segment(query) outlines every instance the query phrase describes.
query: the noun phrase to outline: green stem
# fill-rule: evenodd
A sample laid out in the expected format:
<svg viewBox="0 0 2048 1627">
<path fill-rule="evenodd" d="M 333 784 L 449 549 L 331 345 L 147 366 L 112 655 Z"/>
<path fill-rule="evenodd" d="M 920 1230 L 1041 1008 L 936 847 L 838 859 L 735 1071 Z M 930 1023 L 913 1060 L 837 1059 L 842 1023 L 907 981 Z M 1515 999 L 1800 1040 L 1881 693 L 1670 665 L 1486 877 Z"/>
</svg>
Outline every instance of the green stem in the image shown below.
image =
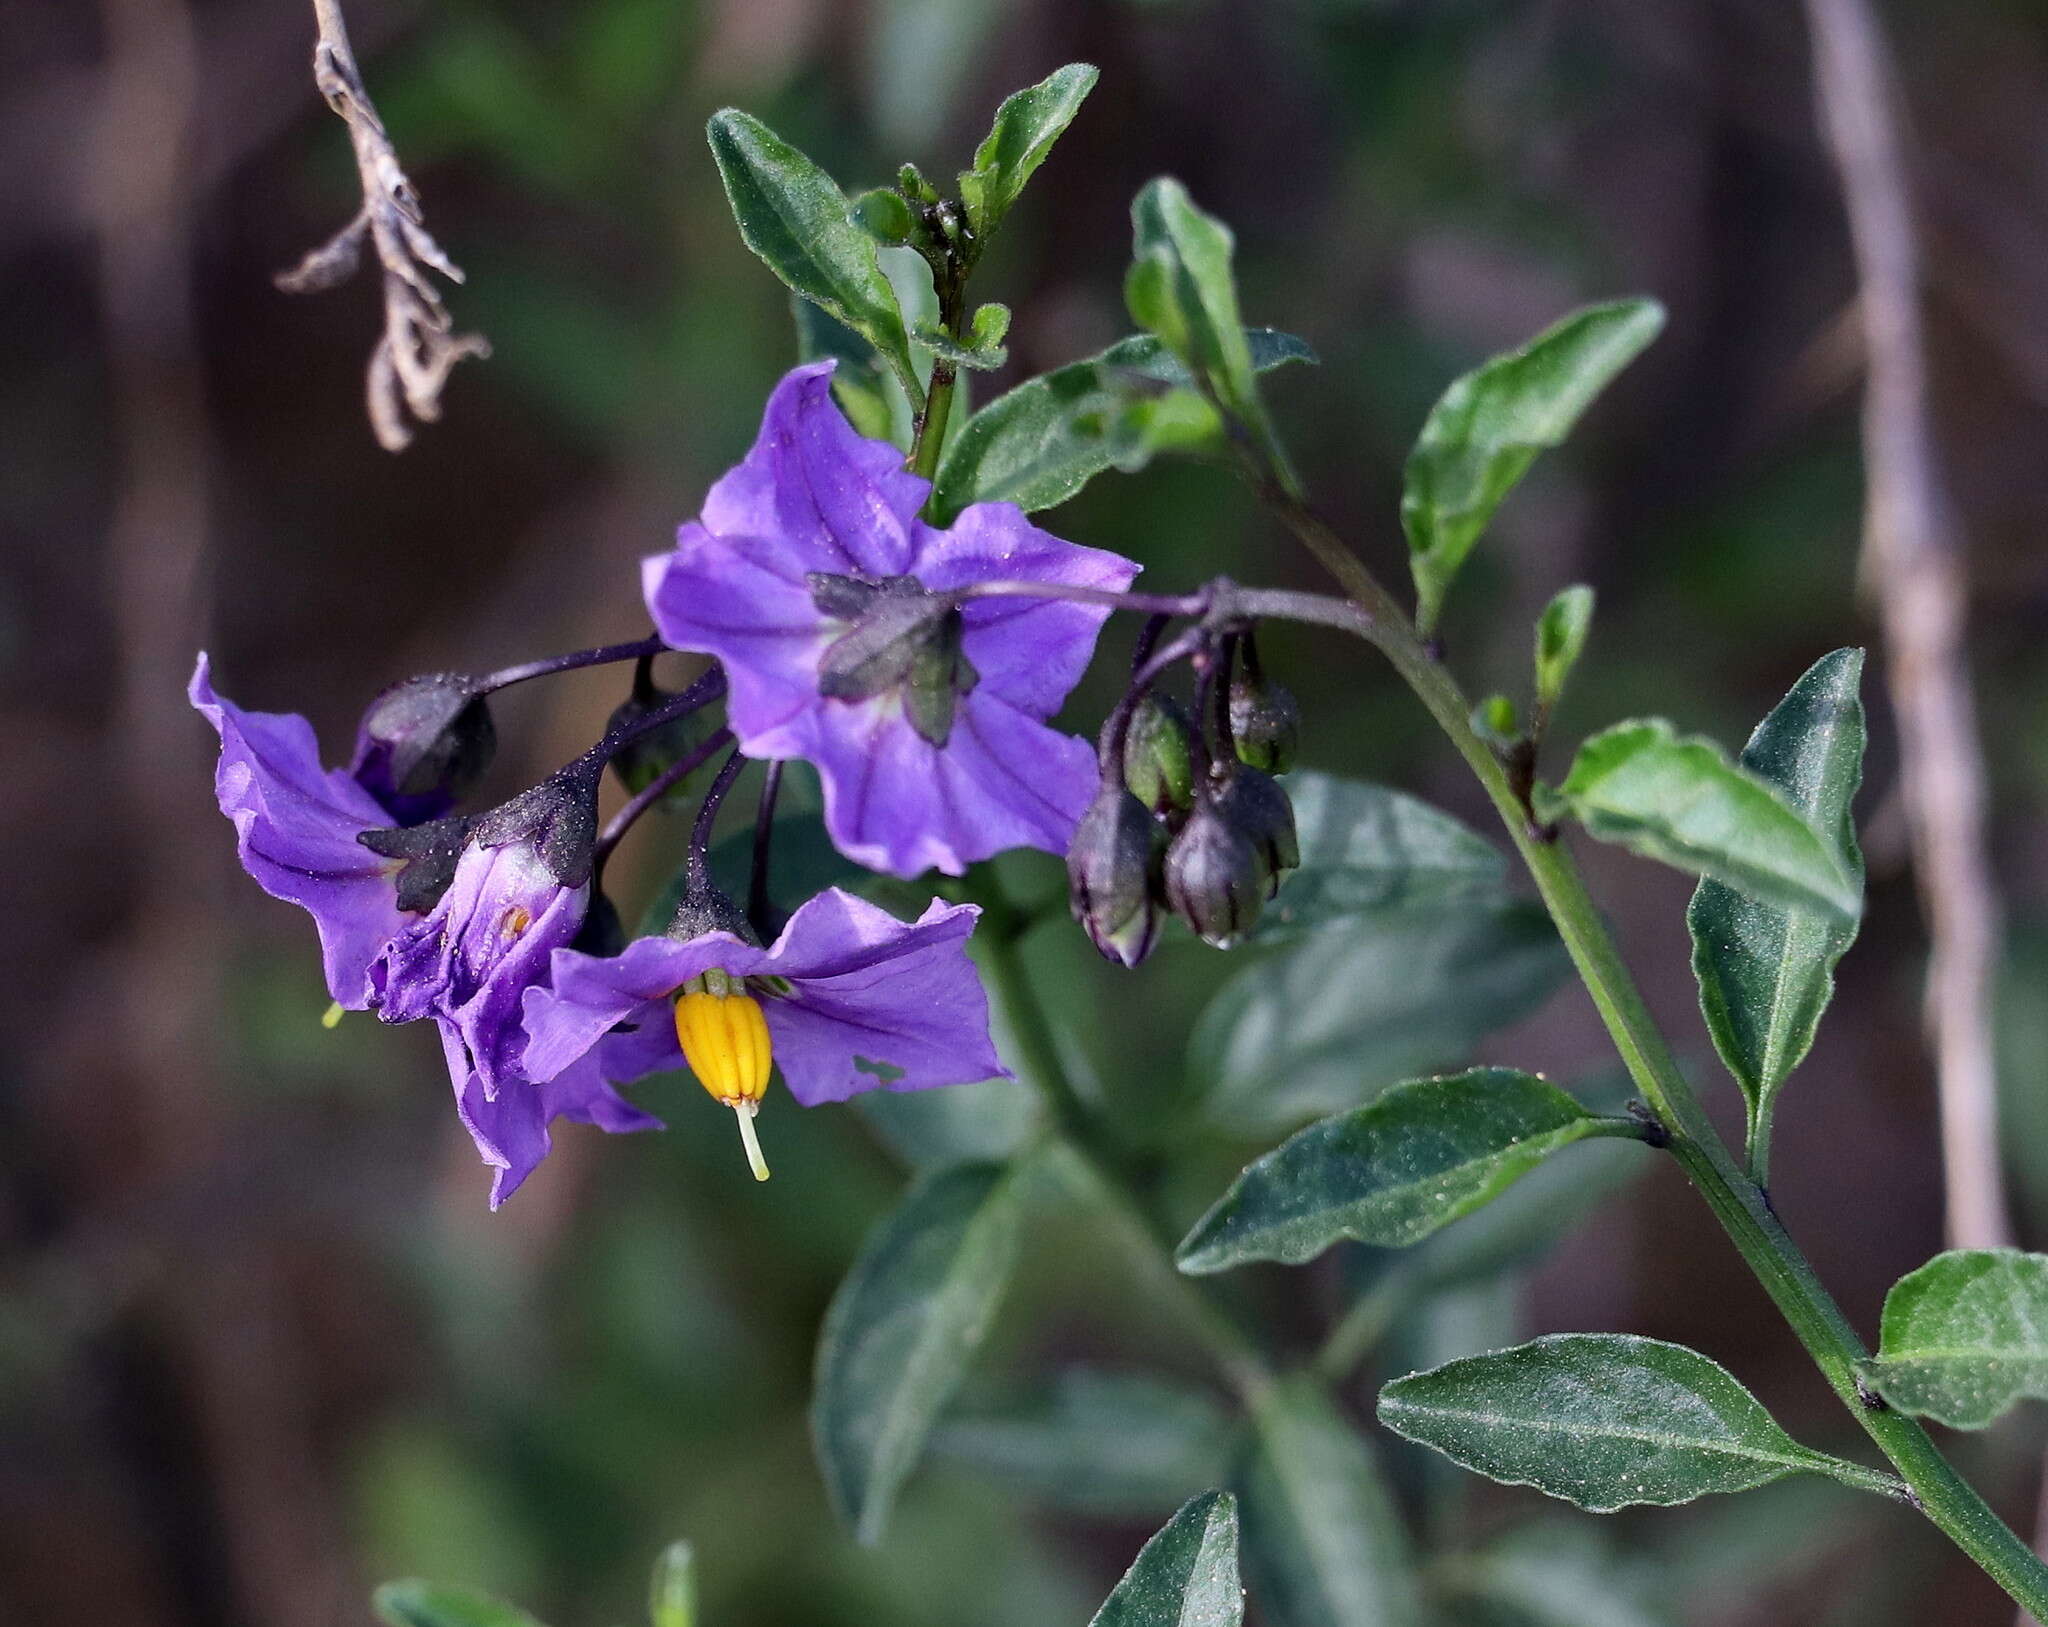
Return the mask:
<svg viewBox="0 0 2048 1627">
<path fill-rule="evenodd" d="M 935 477 L 948 428 L 956 386 L 956 364 L 945 356 L 935 354 L 928 388 L 916 421 L 915 436 L 908 465 L 911 471 L 929 480 Z M 939 302 L 939 327 L 950 339 L 959 340 L 965 311 L 966 271 L 948 258 L 943 269 L 935 268 L 934 280 Z"/>
<path fill-rule="evenodd" d="M 1388 594 L 1324 522 L 1277 482 L 1262 482 L 1268 501 L 1371 619 L 1371 641 L 1383 650 L 1474 772 L 1494 803 L 1635 1083 L 1670 1137 L 1670 1148 L 1830 1385 L 1907 1482 L 1921 1510 L 2024 1608 L 2048 1622 L 2048 1566 L 1955 1471 L 1920 1425 L 1881 1402 L 1860 1383 L 1858 1368 L 1868 1350 L 1777 1217 L 1763 1188 L 1736 1163 L 1678 1068 L 1568 852 L 1532 821 L 1496 756 L 1471 728 L 1469 703 Z"/>
<path fill-rule="evenodd" d="M 1044 1009 L 1018 955 L 1018 938 L 1029 922 L 999 893 L 987 899 L 989 930 L 980 935 L 982 975 L 1006 1018 L 1021 1069 L 1046 1100 L 1060 1142 L 1089 1188 L 1118 1242 L 1143 1275 L 1149 1289 L 1175 1310 L 1206 1349 L 1230 1385 L 1250 1405 L 1271 1390 L 1275 1380 L 1272 1369 L 1233 1319 L 1173 1265 L 1173 1229 L 1136 1199 L 1120 1153 L 1101 1136 L 1096 1119 L 1076 1092 Z"/>
</svg>

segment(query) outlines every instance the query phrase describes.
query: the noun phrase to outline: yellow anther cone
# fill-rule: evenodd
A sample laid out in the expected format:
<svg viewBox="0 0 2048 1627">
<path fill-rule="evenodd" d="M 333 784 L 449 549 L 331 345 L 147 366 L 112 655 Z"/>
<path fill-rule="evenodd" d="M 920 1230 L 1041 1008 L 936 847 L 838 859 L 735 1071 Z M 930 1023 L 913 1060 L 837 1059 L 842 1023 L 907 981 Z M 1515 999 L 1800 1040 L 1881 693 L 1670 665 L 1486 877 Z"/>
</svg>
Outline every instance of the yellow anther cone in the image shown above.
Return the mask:
<svg viewBox="0 0 2048 1627">
<path fill-rule="evenodd" d="M 753 1126 L 772 1071 L 772 1043 L 762 1009 L 756 1000 L 748 994 L 694 990 L 677 996 L 674 1012 L 677 1035 L 686 1062 L 710 1096 L 735 1110 L 751 1168 L 758 1181 L 770 1176 Z"/>
</svg>

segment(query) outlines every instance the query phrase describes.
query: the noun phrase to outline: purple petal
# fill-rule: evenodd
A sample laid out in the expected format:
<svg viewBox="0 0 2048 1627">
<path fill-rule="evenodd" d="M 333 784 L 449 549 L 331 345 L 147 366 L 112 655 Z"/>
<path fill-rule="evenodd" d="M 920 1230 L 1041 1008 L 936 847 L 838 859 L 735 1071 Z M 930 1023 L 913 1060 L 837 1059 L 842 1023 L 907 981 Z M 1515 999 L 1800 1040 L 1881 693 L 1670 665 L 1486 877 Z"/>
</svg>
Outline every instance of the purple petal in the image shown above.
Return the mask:
<svg viewBox="0 0 2048 1627">
<path fill-rule="evenodd" d="M 522 1000 L 527 989 L 545 981 L 553 952 L 573 939 L 588 907 L 589 887 L 563 888 L 529 841 L 488 849 L 473 845 L 461 855 L 453 881 L 430 914 L 411 920 L 368 970 L 374 1004 L 384 1022 L 404 1022 L 431 1015 L 450 1025 L 468 1049 L 461 1072 L 477 1071 L 487 1096 L 495 1097 L 502 1082 L 517 1076 L 525 1043 Z"/>
<path fill-rule="evenodd" d="M 908 878 L 932 868 L 959 875 L 969 864 L 1016 846 L 1064 853 L 1097 785 L 1094 751 L 1083 741 L 1056 732 L 1006 702 L 977 690 L 962 699 L 946 747 L 934 747 L 912 728 L 895 700 L 882 698 L 807 714 L 803 755 L 817 766 L 823 783 L 826 827 L 840 851 L 869 868 Z"/>
<path fill-rule="evenodd" d="M 1000 597 L 969 600 L 963 607 L 965 653 L 980 675 L 980 690 L 1043 720 L 1056 712 L 1086 670 L 1109 607 L 1046 599 Z M 924 528 L 913 572 L 928 589 L 943 591 L 985 581 L 1029 581 L 1121 591 L 1129 586 L 1141 567 L 1117 554 L 1070 543 L 1031 524 L 1015 504 L 980 503 L 966 508 L 946 531 Z"/>
<path fill-rule="evenodd" d="M 819 654 L 832 637 L 799 574 L 794 579 L 771 563 L 773 546 L 748 537 L 725 537 L 694 523 L 681 528 L 676 549 L 643 561 L 643 584 L 648 608 L 661 637 L 673 647 L 714 656 L 725 662 L 729 680 L 728 717 L 743 741 L 778 726 L 807 706 L 819 704 L 817 673 Z"/>
<path fill-rule="evenodd" d="M 965 949 L 978 910 L 934 902 L 916 924 L 905 925 L 874 907 L 835 890 L 804 906 L 777 947 L 787 946 L 779 968 L 794 984 L 789 996 L 762 1002 L 779 1064 L 792 1094 L 805 1106 L 840 1100 L 879 1086 L 902 1091 L 1008 1076 L 990 1041 L 987 999 Z"/>
<path fill-rule="evenodd" d="M 221 810 L 235 826 L 241 864 L 266 892 L 308 910 L 320 935 L 327 986 L 333 999 L 348 1009 L 363 1009 L 368 999 L 366 975 L 369 964 L 406 920 L 397 907 L 391 866 L 356 842 L 358 833 L 390 823 L 375 799 L 344 772 L 321 768 L 314 730 L 302 716 L 244 711 L 214 693 L 207 656 L 201 653 L 188 689 L 189 702 L 213 725 L 222 743 L 215 788 Z"/>
<path fill-rule="evenodd" d="M 832 361 L 801 366 L 784 376 L 770 396 L 758 438 L 744 460 L 709 491 L 701 516 L 705 528 L 720 536 L 759 539 L 765 550 L 761 563 L 799 579 L 809 570 L 881 578 L 908 573 L 915 550 L 916 517 L 929 494 L 929 482 L 904 470 L 902 453 L 889 442 L 863 439 L 847 421 L 831 395 Z"/>
</svg>

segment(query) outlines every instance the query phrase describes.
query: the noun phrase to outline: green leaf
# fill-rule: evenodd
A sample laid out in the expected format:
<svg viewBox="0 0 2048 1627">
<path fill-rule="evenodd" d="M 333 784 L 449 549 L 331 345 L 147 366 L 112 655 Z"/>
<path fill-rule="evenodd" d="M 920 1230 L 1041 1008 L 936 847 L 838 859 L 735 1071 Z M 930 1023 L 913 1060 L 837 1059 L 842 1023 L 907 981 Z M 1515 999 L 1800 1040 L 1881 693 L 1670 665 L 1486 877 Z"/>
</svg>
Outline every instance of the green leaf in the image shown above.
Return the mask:
<svg viewBox="0 0 2048 1627">
<path fill-rule="evenodd" d="M 1499 851 L 1461 822 L 1422 801 L 1386 787 L 1305 770 L 1287 776 L 1286 784 L 1294 809 L 1302 862 L 1261 917 L 1259 932 L 1265 938 L 1386 910 L 1442 905 L 1481 894 L 1499 894 L 1507 871 Z"/>
<path fill-rule="evenodd" d="M 1154 1517 L 1178 1505 L 1195 1487 L 1218 1483 L 1228 1467 L 1231 1422 L 1207 1393 L 1151 1376 L 1079 1368 L 1061 1373 L 1051 1391 L 1000 1406 L 954 1411 L 932 1436 L 931 1454 L 986 1470 L 1009 1492 L 1102 1517 Z"/>
<path fill-rule="evenodd" d="M 908 203 L 899 191 L 887 188 L 875 188 L 860 194 L 850 201 L 854 216 L 868 233 L 884 246 L 903 246 L 909 243 L 917 224 Z"/>
<path fill-rule="evenodd" d="M 1681 1346 L 1623 1334 L 1552 1335 L 1508 1350 L 1466 1358 L 1396 1380 L 1382 1389 L 1378 1416 L 1389 1428 L 1499 1482 L 1528 1486 L 1602 1514 L 1633 1504 L 1677 1505 L 1706 1494 L 1749 1490 L 1792 1472 L 1818 1471 L 1864 1484 L 1882 1479 L 1795 1443 L 1728 1372 L 1708 1357 Z"/>
<path fill-rule="evenodd" d="M 1236 1627 L 1243 1619 L 1244 1601 L 1238 1573 L 1238 1518 L 1236 1500 L 1227 1492 L 1211 1491 L 1189 1501 L 1146 1545 L 1091 1622 L 1091 1627 Z"/>
<path fill-rule="evenodd" d="M 1574 585 L 1559 592 L 1547 605 L 1537 624 L 1534 661 L 1537 704 L 1545 713 L 1556 704 L 1572 671 L 1583 653 L 1590 631 L 1595 603 L 1594 590 L 1584 585 Z"/>
<path fill-rule="evenodd" d="M 1384 1247 L 1407 1247 L 1487 1202 L 1555 1151 L 1587 1136 L 1634 1134 L 1634 1126 L 1590 1114 L 1565 1093 L 1539 1078 L 1509 1069 L 1484 1068 L 1445 1078 L 1421 1080 L 1394 1087 L 1371 1104 L 1315 1123 L 1249 1166 L 1181 1243 L 1176 1262 L 1188 1274 L 1208 1274 L 1258 1260 L 1302 1265 L 1344 1238 Z"/>
<path fill-rule="evenodd" d="M 1665 312 L 1653 300 L 1635 299 L 1588 307 L 1566 317 L 1523 347 L 1496 357 L 1453 383 L 1431 411 L 1406 465 L 1402 514 L 1418 596 L 1418 620 L 1425 631 L 1433 627 L 1450 584 L 1499 507 L 1542 450 L 1559 444 L 1594 398 L 1662 329 Z"/>
<path fill-rule="evenodd" d="M 1569 976 L 1569 963 L 1553 927 L 1539 905 L 1475 898 L 1454 909 L 1430 905 L 1362 916 L 1289 939 L 1227 980 L 1197 1022 L 1188 1047 L 1192 1076 L 1208 1090 L 1207 1111 L 1215 1123 L 1257 1135 L 1362 1104 L 1391 1083 L 1464 1063 L 1484 1035 L 1537 1009 Z"/>
<path fill-rule="evenodd" d="M 927 512 L 935 523 L 945 524 L 970 503 L 1011 500 L 1030 513 L 1066 501 L 1096 475 L 1115 467 L 1131 473 L 1164 451 L 1205 451 L 1220 445 L 1221 425 L 1213 410 L 1193 392 L 1191 376 L 1154 336 L 1144 335 L 1123 340 L 1099 356 L 1065 366 L 1023 383 L 980 409 L 949 438 Z M 1302 340 L 1270 330 L 1247 330 L 1246 341 L 1255 366 L 1262 370 L 1291 361 L 1314 361 L 1314 354 Z"/>
<path fill-rule="evenodd" d="M 990 133 L 977 150 L 973 168 L 959 175 L 959 194 L 965 207 L 970 230 L 982 244 L 994 233 L 1028 181 L 1076 115 L 1100 76 L 1092 64 L 1067 64 L 1042 81 L 1008 97 L 997 110 Z"/>
<path fill-rule="evenodd" d="M 1700 883 L 1687 914 L 1703 1013 L 1721 1058 L 1742 1089 L 1748 1105 L 1752 1146 L 1766 1133 L 1776 1092 L 1808 1053 L 1832 993 L 1834 968 L 1856 937 L 1857 921 L 1806 909 L 1787 909 L 1749 897 L 1711 878 Z M 1843 648 L 1824 657 L 1804 674 L 1755 731 L 1740 757 L 1741 765 L 1777 790 L 1830 845 L 1835 861 L 1860 891 L 1863 867 L 1850 811 L 1862 774 L 1866 724 L 1858 690 L 1863 661 L 1861 650 Z"/>
<path fill-rule="evenodd" d="M 708 125 L 709 142 L 743 240 L 787 286 L 866 339 L 896 373 L 909 395 L 916 395 L 917 387 L 901 309 L 877 259 L 877 244 L 856 218 L 843 192 L 822 169 L 752 116 L 733 108 L 714 114 Z"/>
<path fill-rule="evenodd" d="M 923 1179 L 870 1238 L 833 1298 L 821 1332 L 811 1408 L 813 1441 L 835 1509 L 864 1545 L 880 1541 L 896 1494 L 923 1452 L 927 1435 L 959 1383 L 990 1325 L 1014 1261 L 1020 1220 L 1016 1170 L 989 1163 L 953 1166 Z"/>
<path fill-rule="evenodd" d="M 1853 920 L 1861 911 L 1861 878 L 1845 863 L 1833 831 L 1822 832 L 1776 788 L 1751 771 L 1731 763 L 1719 745 L 1702 737 L 1679 737 L 1668 722 L 1660 719 L 1619 723 L 1584 742 L 1545 816 L 1560 808 L 1577 818 L 1591 835 L 1722 883 L 1748 896 L 1781 906 L 1818 912 L 1836 920 Z"/>
<path fill-rule="evenodd" d="M 372 1607 L 389 1627 L 541 1627 L 536 1619 L 523 1610 L 471 1589 L 439 1585 L 419 1580 L 401 1580 L 384 1584 L 373 1593 Z"/>
<path fill-rule="evenodd" d="M 680 1540 L 670 1544 L 658 1559 L 651 1577 L 649 1597 L 649 1627 L 695 1627 L 697 1620 L 697 1590 L 693 1547 L 689 1542 Z"/>
<path fill-rule="evenodd" d="M 1317 1387 L 1296 1379 L 1278 1385 L 1254 1404 L 1254 1438 L 1239 1477 L 1245 1563 L 1251 1587 L 1269 1627 L 1420 1627 L 1424 1619 L 1407 1536 L 1370 1446 L 1337 1415 Z"/>
<path fill-rule="evenodd" d="M 1897 1282 L 1886 1297 L 1877 1359 L 1866 1365 L 1866 1375 L 1884 1398 L 1900 1410 L 1960 1429 L 1984 1429 L 2022 1398 L 2048 1399 L 2048 1255 L 2005 1248 L 1945 1252 Z"/>
<path fill-rule="evenodd" d="M 1163 340 L 1169 350 L 1206 383 L 1220 405 L 1258 433 L 1265 430 L 1249 346 L 1244 335 L 1233 268 L 1234 238 L 1222 222 L 1200 210 L 1179 181 L 1164 176 L 1149 183 L 1133 202 L 1135 262 L 1126 295 L 1133 319 Z"/>
</svg>

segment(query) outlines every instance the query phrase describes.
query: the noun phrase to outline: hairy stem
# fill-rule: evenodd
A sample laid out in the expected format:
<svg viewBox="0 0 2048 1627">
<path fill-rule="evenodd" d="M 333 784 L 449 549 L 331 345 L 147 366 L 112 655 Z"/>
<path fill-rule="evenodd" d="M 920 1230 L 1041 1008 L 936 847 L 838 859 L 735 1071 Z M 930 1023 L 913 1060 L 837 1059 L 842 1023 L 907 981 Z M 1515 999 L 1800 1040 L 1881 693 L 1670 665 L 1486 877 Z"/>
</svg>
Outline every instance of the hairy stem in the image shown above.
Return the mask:
<svg viewBox="0 0 2048 1627">
<path fill-rule="evenodd" d="M 1766 1194 L 1734 1160 L 1675 1062 L 1565 846 L 1530 822 L 1503 766 L 1471 726 L 1469 701 L 1368 569 L 1303 502 L 1272 481 L 1261 488 L 1278 513 L 1370 617 L 1373 642 L 1384 652 L 1474 772 L 1496 807 L 1636 1085 L 1670 1138 L 1670 1148 L 1830 1385 L 1907 1482 L 1925 1514 L 2020 1604 L 2048 1621 L 2048 1567 L 1950 1466 L 1920 1425 L 1872 1397 L 1858 1377 L 1868 1350 L 1772 1210 Z"/>
</svg>

